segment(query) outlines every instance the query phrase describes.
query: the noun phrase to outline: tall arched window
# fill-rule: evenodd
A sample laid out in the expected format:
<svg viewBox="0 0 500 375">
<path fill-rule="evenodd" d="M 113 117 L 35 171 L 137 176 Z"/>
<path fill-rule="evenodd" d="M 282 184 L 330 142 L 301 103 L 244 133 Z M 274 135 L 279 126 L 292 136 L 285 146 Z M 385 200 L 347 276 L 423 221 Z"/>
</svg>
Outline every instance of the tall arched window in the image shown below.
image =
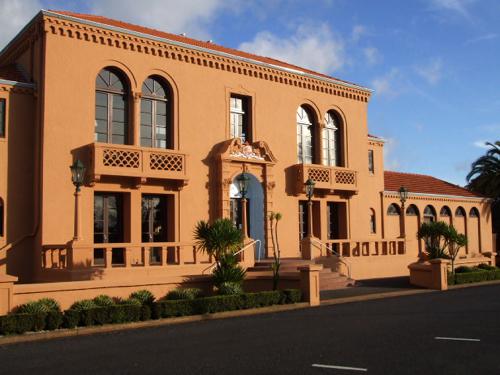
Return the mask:
<svg viewBox="0 0 500 375">
<path fill-rule="evenodd" d="M 0 198 L 0 237 L 4 237 L 4 206 L 2 198 Z"/>
<path fill-rule="evenodd" d="M 418 216 L 419 214 L 418 208 L 413 204 L 411 204 L 406 210 L 406 215 L 409 216 Z"/>
<path fill-rule="evenodd" d="M 465 209 L 462 207 L 458 207 L 455 212 L 455 216 L 458 217 L 465 217 L 466 215 Z"/>
<path fill-rule="evenodd" d="M 479 212 L 477 208 L 473 207 L 473 209 L 472 207 L 469 213 L 469 217 L 476 218 L 480 217 L 479 216 Z"/>
<path fill-rule="evenodd" d="M 342 135 L 341 131 L 340 122 L 337 115 L 332 111 L 328 111 L 325 116 L 325 126 L 322 132 L 322 146 L 323 164 L 329 166 L 342 166 L 341 153 L 341 139 Z"/>
<path fill-rule="evenodd" d="M 310 111 L 303 106 L 300 106 L 297 110 L 297 145 L 298 163 L 311 164 L 313 163 L 314 155 L 314 147 L 313 124 L 313 117 Z"/>
<path fill-rule="evenodd" d="M 127 144 L 129 136 L 128 123 L 128 109 L 127 100 L 128 86 L 122 74 L 117 70 L 113 68 L 105 68 L 100 72 L 96 78 L 96 104 L 95 127 L 95 140 L 99 142 L 119 144 Z"/>
<path fill-rule="evenodd" d="M 429 205 L 425 207 L 424 212 L 424 222 L 428 223 L 431 222 L 435 222 L 436 220 L 436 212 L 433 206 Z"/>
<path fill-rule="evenodd" d="M 170 118 L 170 103 L 171 97 L 169 87 L 161 78 L 153 76 L 146 79 L 142 86 L 141 113 L 141 146 L 145 147 L 168 148 L 172 148 L 172 137 L 171 133 L 172 129 Z"/>
<path fill-rule="evenodd" d="M 387 215 L 390 215 L 399 216 L 401 211 L 400 212 L 400 207 L 396 204 L 392 203 L 394 204 L 389 205 L 387 211 Z"/>
<path fill-rule="evenodd" d="M 440 216 L 443 217 L 451 217 L 451 211 L 449 207 L 447 206 L 443 206 L 440 211 Z"/>
<path fill-rule="evenodd" d="M 369 210 L 369 218 L 370 232 L 371 234 L 375 234 L 376 232 L 376 219 L 375 210 L 371 208 Z"/>
</svg>

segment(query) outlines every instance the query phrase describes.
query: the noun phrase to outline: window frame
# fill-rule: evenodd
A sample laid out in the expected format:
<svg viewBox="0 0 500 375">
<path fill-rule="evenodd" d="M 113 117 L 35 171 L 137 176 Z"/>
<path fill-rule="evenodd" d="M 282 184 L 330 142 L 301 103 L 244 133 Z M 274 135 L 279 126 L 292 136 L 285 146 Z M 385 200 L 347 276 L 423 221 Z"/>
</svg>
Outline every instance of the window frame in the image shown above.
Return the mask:
<svg viewBox="0 0 500 375">
<path fill-rule="evenodd" d="M 374 151 L 373 149 L 369 149 L 368 152 L 368 170 L 371 176 L 375 174 L 375 164 L 374 155 Z"/>
<path fill-rule="evenodd" d="M 370 208 L 369 211 L 370 216 L 369 217 L 369 224 L 370 234 L 373 235 L 377 233 L 377 229 L 376 214 L 375 210 L 372 208 Z"/>
<path fill-rule="evenodd" d="M 342 140 L 341 121 L 338 115 L 333 111 L 331 110 L 325 113 L 325 123 L 322 132 L 322 148 L 322 163 L 326 166 L 337 167 L 342 165 Z"/>
<path fill-rule="evenodd" d="M 296 125 L 297 147 L 297 160 L 299 164 L 315 164 L 316 160 L 315 149 L 315 123 L 316 123 L 313 111 L 301 104 L 296 111 Z M 309 122 L 304 121 L 299 119 L 299 112 L 307 114 Z M 310 147 L 310 155 L 304 155 L 307 154 L 303 151 Z M 308 138 L 310 138 L 310 146 L 305 146 Z M 309 135 L 306 134 L 308 131 Z"/>
<path fill-rule="evenodd" d="M 174 149 L 173 119 L 172 116 L 172 91 L 170 86 L 166 80 L 159 76 L 154 75 L 146 78 L 142 84 L 141 93 L 140 109 L 139 130 L 139 145 L 142 147 L 147 147 L 159 149 Z M 156 95 L 150 95 L 144 92 L 144 86 L 150 78 L 153 82 L 153 93 L 155 90 L 154 88 L 157 83 L 162 88 L 165 93 L 164 98 Z M 151 103 L 151 122 L 150 126 L 146 126 L 143 122 L 142 115 L 148 113 L 143 111 L 143 104 L 147 101 Z M 158 125 L 158 109 L 159 103 L 165 103 L 165 126 Z M 157 138 L 158 135 L 157 128 L 165 128 L 165 147 L 157 145 L 157 142 L 163 140 Z M 151 138 L 143 137 L 143 127 L 151 127 Z M 143 144 L 143 140 L 148 139 L 151 141 L 151 145 L 147 145 Z"/>
<path fill-rule="evenodd" d="M 95 79 L 95 121 L 94 136 L 95 142 L 122 145 L 129 145 L 132 138 L 130 132 L 130 107 L 129 103 L 130 93 L 130 86 L 123 72 L 113 67 L 105 67 L 99 71 Z M 97 115 L 98 103 L 97 99 L 99 93 L 106 96 L 106 142 L 99 141 L 96 134 L 105 134 L 97 131 Z M 124 137 L 123 143 L 117 143 L 113 141 L 113 136 L 122 136 L 121 134 L 117 134 L 113 131 L 114 123 L 117 122 L 114 118 L 114 110 L 119 109 L 114 104 L 115 100 L 115 96 L 120 96 L 123 101 L 123 124 L 124 130 L 123 139 Z M 99 77 L 104 71 L 108 71 L 110 74 L 114 74 L 120 81 L 124 91 L 117 90 L 110 87 L 105 88 L 97 86 L 97 81 Z"/>
<path fill-rule="evenodd" d="M 6 138 L 7 128 L 7 99 L 5 98 L 0 98 L 0 139 Z"/>
<path fill-rule="evenodd" d="M 230 139 L 238 138 L 244 143 L 247 141 L 251 143 L 253 142 L 252 109 L 252 97 L 250 96 L 231 92 L 229 96 L 229 135 Z M 233 121 L 233 115 L 238 116 L 241 120 L 241 134 L 239 134 L 240 124 L 236 125 Z M 241 100 L 241 108 L 233 106 L 233 100 Z"/>
</svg>

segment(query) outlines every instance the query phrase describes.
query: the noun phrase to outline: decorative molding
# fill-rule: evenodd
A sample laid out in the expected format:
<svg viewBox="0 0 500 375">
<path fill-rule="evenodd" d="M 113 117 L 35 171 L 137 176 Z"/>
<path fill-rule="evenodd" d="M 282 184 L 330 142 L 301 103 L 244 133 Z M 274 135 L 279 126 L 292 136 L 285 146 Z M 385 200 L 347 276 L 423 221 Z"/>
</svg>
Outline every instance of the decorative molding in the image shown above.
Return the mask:
<svg viewBox="0 0 500 375">
<path fill-rule="evenodd" d="M 429 194 L 421 193 L 409 193 L 408 197 L 409 199 L 433 201 L 446 202 L 456 202 L 476 204 L 481 203 L 488 203 L 491 201 L 486 198 L 480 198 L 456 196 L 446 195 Z M 400 197 L 398 192 L 394 192 L 384 191 L 383 194 L 385 198 L 390 198 L 397 199 L 399 202 Z"/>
<path fill-rule="evenodd" d="M 367 102 L 371 94 L 370 90 L 353 87 L 341 82 L 335 83 L 329 80 L 299 72 L 247 59 L 239 58 L 230 54 L 199 48 L 195 46 L 172 41 L 144 34 L 135 33 L 131 31 L 114 29 L 110 26 L 54 13 L 44 12 L 45 30 L 51 34 L 75 39 L 90 43 L 98 44 L 178 61 L 256 78 L 345 98 L 362 102 Z"/>
</svg>

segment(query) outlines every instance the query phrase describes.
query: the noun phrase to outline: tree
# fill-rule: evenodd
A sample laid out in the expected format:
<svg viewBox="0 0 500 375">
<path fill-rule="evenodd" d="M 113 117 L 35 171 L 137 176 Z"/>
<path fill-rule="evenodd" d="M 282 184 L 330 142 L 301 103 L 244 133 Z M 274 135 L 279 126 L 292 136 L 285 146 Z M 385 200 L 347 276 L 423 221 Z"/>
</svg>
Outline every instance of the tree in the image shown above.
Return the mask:
<svg viewBox="0 0 500 375">
<path fill-rule="evenodd" d="M 482 156 L 472 163 L 471 170 L 467 176 L 468 185 L 467 186 L 470 190 L 490 198 L 493 200 L 492 205 L 492 219 L 494 231 L 498 234 L 500 234 L 500 140 L 493 143 L 487 142 L 486 145 L 490 147 L 484 156 Z"/>
<path fill-rule="evenodd" d="M 424 240 L 426 248 L 425 250 L 427 255 L 430 259 L 442 258 L 451 260 L 452 273 L 454 274 L 454 262 L 459 253 L 460 249 L 467 244 L 467 237 L 463 234 L 458 233 L 454 227 L 443 222 L 437 222 L 423 223 L 419 229 L 417 234 L 418 238 Z"/>
<path fill-rule="evenodd" d="M 280 250 L 278 238 L 278 224 L 282 217 L 282 213 L 277 213 L 271 212 L 269 216 L 270 220 L 271 230 L 271 236 L 273 248 L 273 261 L 272 265 L 273 279 L 273 290 L 277 290 L 279 282 L 280 277 L 279 270 L 280 272 L 281 261 Z"/>
<path fill-rule="evenodd" d="M 238 263 L 235 254 L 243 245 L 243 234 L 240 229 L 236 228 L 230 219 L 218 219 L 213 224 L 203 221 L 199 221 L 195 227 L 194 236 L 198 250 L 206 253 L 215 259 L 215 268 L 213 272 L 214 284 L 218 288 L 224 283 L 235 283 L 241 285 L 246 273 Z"/>
</svg>

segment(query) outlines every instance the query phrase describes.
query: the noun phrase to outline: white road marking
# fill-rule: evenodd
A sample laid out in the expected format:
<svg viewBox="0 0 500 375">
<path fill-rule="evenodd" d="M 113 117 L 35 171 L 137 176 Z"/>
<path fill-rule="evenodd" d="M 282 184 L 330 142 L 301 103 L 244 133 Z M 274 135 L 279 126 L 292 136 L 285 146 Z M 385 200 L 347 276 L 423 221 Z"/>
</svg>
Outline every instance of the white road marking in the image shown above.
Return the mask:
<svg viewBox="0 0 500 375">
<path fill-rule="evenodd" d="M 344 366 L 327 365 L 317 364 L 312 364 L 312 367 L 325 368 L 333 369 L 346 370 L 355 371 L 366 372 L 369 371 L 365 368 L 348 367 Z"/>
<path fill-rule="evenodd" d="M 480 340 L 481 339 L 467 338 L 463 338 L 445 337 L 435 337 L 436 340 L 445 340 L 458 341 L 462 341 L 479 342 Z"/>
</svg>

